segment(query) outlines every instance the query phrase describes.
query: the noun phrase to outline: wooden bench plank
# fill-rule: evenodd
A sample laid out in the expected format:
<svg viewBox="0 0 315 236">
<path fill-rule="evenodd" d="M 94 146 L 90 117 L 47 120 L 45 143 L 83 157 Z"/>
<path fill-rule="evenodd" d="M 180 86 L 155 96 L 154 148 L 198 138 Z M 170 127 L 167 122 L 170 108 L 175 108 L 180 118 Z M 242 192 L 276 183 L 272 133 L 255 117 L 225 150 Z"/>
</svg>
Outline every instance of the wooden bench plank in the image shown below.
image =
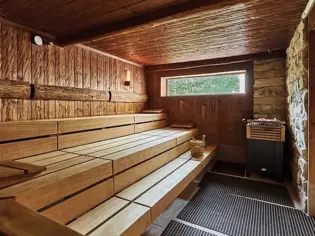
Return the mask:
<svg viewBox="0 0 315 236">
<path fill-rule="evenodd" d="M 31 163 L 33 164 L 42 166 L 46 166 L 59 162 L 74 158 L 78 156 L 77 154 L 69 153 L 63 153 L 62 155 L 54 156 L 56 157 L 47 158 L 43 160 L 39 160 L 34 162 Z M 23 162 L 25 161 L 18 160 L 18 161 Z"/>
<path fill-rule="evenodd" d="M 110 145 L 121 142 L 125 141 L 127 143 L 130 138 L 134 138 L 137 139 L 138 137 L 142 137 L 142 138 L 146 137 L 146 136 L 139 134 L 130 134 L 132 135 L 122 136 L 124 137 L 115 138 L 107 140 L 97 142 L 83 145 L 78 146 L 70 148 L 64 149 L 61 151 L 69 152 L 78 153 L 78 152 L 92 148 L 96 148 L 101 146 Z"/>
<path fill-rule="evenodd" d="M 135 126 L 135 133 L 139 133 L 150 130 L 161 128 L 167 126 L 167 120 L 163 120 L 159 121 L 155 121 L 147 123 L 143 123 L 137 124 Z"/>
<path fill-rule="evenodd" d="M 126 188 L 145 176 L 146 176 L 162 166 L 173 160 L 183 153 L 189 149 L 189 144 L 183 144 L 167 151 L 163 153 L 132 168 L 126 171 L 125 171 L 118 175 L 114 176 L 114 185 L 115 193 L 119 192 Z"/>
<path fill-rule="evenodd" d="M 133 203 L 132 203 L 112 218 L 98 228 L 89 235 L 94 236 L 105 236 L 103 235 L 118 236 L 122 235 L 125 236 L 131 236 L 140 235 L 151 225 L 150 209 L 146 207 Z"/>
<path fill-rule="evenodd" d="M 105 156 L 105 159 L 109 160 L 113 160 L 113 166 L 114 174 L 117 174 L 122 171 L 135 165 L 153 157 L 154 156 L 159 154 L 163 152 L 176 146 L 176 139 L 166 137 L 157 140 L 122 151 Z"/>
<path fill-rule="evenodd" d="M 89 117 L 70 119 L 59 120 L 58 123 L 58 132 L 59 134 L 80 131 L 102 128 L 117 126 L 125 125 L 134 124 L 134 115 L 114 115 L 110 116 L 94 117 Z"/>
<path fill-rule="evenodd" d="M 61 225 L 54 221 L 36 212 L 29 209 L 13 200 L 0 200 L 0 232 L 5 235 L 31 236 L 37 236 L 41 235 L 50 236 L 79 236 L 82 235 L 69 228 Z"/>
<path fill-rule="evenodd" d="M 21 141 L 9 143 L 0 144 L 0 159 L 5 160 L 13 160 L 25 157 L 53 151 L 57 150 L 57 139 L 56 135 L 51 137 L 43 138 L 29 140 L 25 141 Z"/>
<path fill-rule="evenodd" d="M 74 219 L 98 205 L 114 195 L 113 184 L 113 180 L 112 178 L 88 189 L 74 196 L 69 198 L 62 202 L 52 207 L 41 212 L 44 215 L 62 224 L 66 224 Z"/>
<path fill-rule="evenodd" d="M 140 180 L 126 189 L 116 195 L 122 198 L 131 201 L 135 200 L 136 198 L 145 192 L 157 183 L 188 161 L 187 159 L 177 158 L 149 175 Z"/>
<path fill-rule="evenodd" d="M 23 170 L 15 169 L 10 167 L 0 166 L 0 181 L 4 180 L 1 178 L 6 178 L 15 176 L 20 175 L 24 175 L 24 171 Z"/>
<path fill-rule="evenodd" d="M 126 126 L 111 128 L 85 132 L 62 135 L 58 136 L 58 145 L 59 149 L 62 149 L 80 145 L 99 141 L 118 137 L 133 134 L 134 132 L 134 125 L 129 125 L 127 126 Z"/>
<path fill-rule="evenodd" d="M 160 139 L 159 137 L 148 137 L 137 141 L 131 142 L 134 140 L 129 140 L 129 142 L 119 146 L 108 148 L 103 148 L 106 150 L 101 150 L 96 152 L 90 153 L 88 154 L 94 157 L 101 157 L 106 159 L 106 156 L 111 154 L 114 153 L 128 149 L 134 147 L 144 144 Z"/>
<path fill-rule="evenodd" d="M 91 160 L 95 158 L 84 156 L 77 156 L 76 158 L 72 158 L 61 162 L 59 162 L 46 166 L 46 170 L 36 175 L 30 174 L 19 176 L 16 178 L 11 178 L 8 180 L 4 180 L 0 181 L 0 188 L 2 188 L 10 186 L 14 184 L 20 183 L 45 175 L 70 167 L 76 165 L 77 165 Z M 23 160 L 25 159 L 20 159 Z"/>
<path fill-rule="evenodd" d="M 53 157 L 54 157 L 65 154 L 64 152 L 60 151 L 55 151 L 47 153 L 34 156 L 22 158 L 23 159 L 21 159 L 16 160 L 22 162 L 27 163 L 32 163 L 38 161 L 39 161 Z"/>
<path fill-rule="evenodd" d="M 163 113 L 158 113 L 160 114 L 136 114 L 135 117 L 135 123 L 141 123 L 154 121 L 163 120 L 167 119 L 167 114 Z"/>
<path fill-rule="evenodd" d="M 33 209 L 37 210 L 74 193 L 105 179 L 112 175 L 112 163 L 109 161 L 98 159 L 100 160 L 93 160 L 65 169 L 37 178 L 0 190 L 0 196 L 16 196 L 16 200 Z"/>
<path fill-rule="evenodd" d="M 57 121 L 45 120 L 42 121 L 36 120 L 32 121 L 22 121 L 4 122 L 0 122 L 0 142 L 20 139 L 31 138 L 42 136 L 47 136 L 55 134 L 57 134 Z"/>
<path fill-rule="evenodd" d="M 152 221 L 154 221 L 167 207 L 185 188 L 199 173 L 202 169 L 201 167 L 201 163 L 197 161 L 189 161 L 180 167 L 156 185 L 134 201 L 137 203 L 150 207 L 151 211 Z"/>
<path fill-rule="evenodd" d="M 132 147 L 133 145 L 135 146 L 139 144 L 140 143 L 145 143 L 148 137 L 141 135 L 143 136 L 133 137 L 128 138 L 130 139 L 125 139 L 121 141 L 119 141 L 112 143 L 83 150 L 79 151 L 78 151 L 75 153 L 82 154 L 91 154 L 91 155 L 96 157 L 103 156 L 107 155 L 111 153 L 117 152 L 117 151 L 126 149 L 130 146 Z M 101 153 L 104 152 L 104 154 Z"/>
<path fill-rule="evenodd" d="M 216 145 L 211 145 L 206 147 L 203 157 L 195 158 L 198 160 L 190 160 L 153 187 L 137 199 L 134 202 L 147 206 L 151 208 L 151 213 L 152 221 L 154 221 L 167 207 L 200 173 L 206 166 L 214 157 L 217 147 Z M 182 160 L 188 160 L 183 158 L 178 158 Z"/>
<path fill-rule="evenodd" d="M 119 198 L 113 197 L 85 214 L 79 218 L 69 224 L 68 227 L 84 235 L 88 234 L 90 232 L 98 226 L 105 222 L 115 214 L 129 204 L 129 202 L 125 200 Z"/>
<path fill-rule="evenodd" d="M 190 140 L 194 137 L 195 137 L 199 134 L 199 130 L 197 129 L 188 129 L 190 130 L 185 130 L 178 133 L 176 133 L 172 135 L 169 136 L 172 137 L 173 137 L 177 139 L 177 144 L 181 144 L 182 143 Z"/>
</svg>

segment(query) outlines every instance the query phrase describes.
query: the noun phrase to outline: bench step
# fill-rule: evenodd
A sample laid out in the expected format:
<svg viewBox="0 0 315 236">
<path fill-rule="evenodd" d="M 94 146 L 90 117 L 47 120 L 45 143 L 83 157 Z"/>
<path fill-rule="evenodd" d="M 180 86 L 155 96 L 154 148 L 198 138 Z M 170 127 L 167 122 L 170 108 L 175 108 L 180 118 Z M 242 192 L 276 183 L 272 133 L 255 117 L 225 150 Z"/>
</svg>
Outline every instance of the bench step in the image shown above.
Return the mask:
<svg viewBox="0 0 315 236">
<path fill-rule="evenodd" d="M 91 210 L 76 220 L 67 225 L 70 228 L 84 235 L 85 235 L 92 231 L 100 225 L 105 222 L 122 209 L 129 204 L 129 202 L 125 200 L 115 197 L 113 197 L 95 208 Z"/>
<path fill-rule="evenodd" d="M 112 165 L 110 161 L 100 159 L 98 160 L 93 160 L 58 171 L 40 177 L 0 190 L 0 196 L 16 196 L 17 201 L 33 209 L 37 210 L 57 201 L 65 197 L 83 189 L 107 178 L 112 175 Z"/>
<path fill-rule="evenodd" d="M 117 193 L 126 188 L 140 179 L 146 176 L 161 167 L 173 160 L 183 153 L 189 149 L 189 144 L 187 141 L 186 143 L 171 149 L 157 156 L 142 163 L 115 176 L 114 179 L 115 192 Z"/>
<path fill-rule="evenodd" d="M 151 224 L 150 209 L 144 206 L 138 204 L 132 203 L 104 224 L 91 233 L 90 236 L 102 236 L 106 235 L 115 236 L 125 235 L 132 236 L 141 235 Z"/>
</svg>

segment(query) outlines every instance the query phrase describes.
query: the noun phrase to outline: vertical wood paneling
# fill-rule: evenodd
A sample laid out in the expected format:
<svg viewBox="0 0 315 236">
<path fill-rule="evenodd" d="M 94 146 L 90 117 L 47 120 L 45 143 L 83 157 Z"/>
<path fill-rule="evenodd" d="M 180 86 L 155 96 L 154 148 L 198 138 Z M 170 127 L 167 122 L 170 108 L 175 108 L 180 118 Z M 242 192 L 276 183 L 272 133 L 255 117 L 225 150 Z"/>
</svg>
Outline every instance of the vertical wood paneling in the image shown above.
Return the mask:
<svg viewBox="0 0 315 236">
<path fill-rule="evenodd" d="M 62 48 L 52 45 L 37 46 L 31 43 L 31 33 L 27 31 L 0 21 L 0 79 L 21 80 L 39 84 L 43 84 L 84 88 L 89 88 L 107 91 L 109 90 L 118 91 L 133 91 L 138 93 L 142 93 L 145 82 L 143 68 L 138 67 L 88 50 L 73 46 Z M 145 108 L 144 104 L 96 102 L 62 101 L 21 100 L 15 99 L 0 99 L 0 121 L 10 121 L 36 119 L 45 119 L 64 118 L 123 113 L 129 113 L 140 112 Z M 124 86 L 125 72 L 126 68 L 130 70 L 132 75 L 130 87 Z"/>
<path fill-rule="evenodd" d="M 234 65 L 222 68 L 210 67 L 204 67 L 192 68 L 184 70 L 164 71 L 155 72 L 151 71 L 146 71 L 148 98 L 149 96 L 149 108 L 164 108 L 168 112 L 170 123 L 179 122 L 193 122 L 199 129 L 202 133 L 207 135 L 207 141 L 211 143 L 220 143 L 220 148 L 219 156 L 226 161 L 241 162 L 245 162 L 245 133 L 242 121 L 243 118 L 251 118 L 253 115 L 253 95 L 251 89 L 248 90 L 246 95 L 195 96 L 191 97 L 161 97 L 161 77 L 166 76 L 213 73 L 213 70 L 220 70 L 225 71 L 233 69 Z M 249 77 L 248 81 L 249 89 L 252 88 L 252 64 L 241 64 L 242 68 L 248 70 Z"/>
<path fill-rule="evenodd" d="M 17 57 L 18 59 L 17 52 L 17 29 L 13 26 L 3 23 L 2 26 L 2 67 L 1 65 L 2 73 L 2 79 L 11 80 L 17 80 Z M 2 104 L 2 121 L 12 121 L 18 119 L 17 112 L 17 99 L 3 99 Z"/>
<path fill-rule="evenodd" d="M 30 36 L 31 38 L 30 32 L 26 31 L 22 29 L 17 29 L 17 49 L 18 61 L 17 66 L 18 80 L 26 81 L 31 82 L 31 43 L 29 40 Z M 32 101 L 19 99 L 18 101 L 17 99 L 17 120 L 21 121 L 22 120 L 27 120 L 31 119 L 32 115 L 31 102 Z"/>
<path fill-rule="evenodd" d="M 84 50 L 83 51 L 83 88 L 90 88 L 91 84 L 90 71 L 90 51 Z M 91 116 L 91 102 L 83 102 L 83 116 Z"/>
<path fill-rule="evenodd" d="M 75 48 L 75 87 L 79 88 L 83 88 L 83 49 L 79 48 Z M 81 101 L 75 101 L 75 117 L 81 117 L 84 115 L 83 108 L 83 102 Z"/>
</svg>

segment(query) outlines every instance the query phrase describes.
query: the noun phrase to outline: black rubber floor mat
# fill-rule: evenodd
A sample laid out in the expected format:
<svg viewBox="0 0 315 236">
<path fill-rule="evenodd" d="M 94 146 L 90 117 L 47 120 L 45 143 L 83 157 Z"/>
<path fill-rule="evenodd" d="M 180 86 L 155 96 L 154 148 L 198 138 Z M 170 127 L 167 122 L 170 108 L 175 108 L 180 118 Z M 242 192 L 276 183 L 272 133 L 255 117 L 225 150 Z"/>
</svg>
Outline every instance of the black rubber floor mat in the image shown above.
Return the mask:
<svg viewBox="0 0 315 236">
<path fill-rule="evenodd" d="M 166 227 L 161 236 L 216 236 L 212 234 L 195 228 L 181 223 L 175 221 L 171 221 L 169 225 Z"/>
<path fill-rule="evenodd" d="M 315 236 L 315 220 L 305 214 L 301 211 L 293 208 L 276 205 L 250 199 L 222 192 L 213 188 L 202 188 L 195 196 L 179 215 L 178 218 L 191 223 L 219 232 L 232 236 Z"/>
<path fill-rule="evenodd" d="M 200 186 L 224 193 L 236 195 L 268 202 L 286 206 L 293 207 L 295 206 L 285 186 L 268 183 L 249 180 L 247 179 L 233 177 L 217 174 L 207 173 L 203 179 Z"/>
<path fill-rule="evenodd" d="M 245 176 L 245 165 L 236 163 L 231 163 L 227 162 L 217 161 L 215 165 L 211 170 L 213 172 L 221 173 L 226 174 L 238 176 L 243 177 Z"/>
</svg>

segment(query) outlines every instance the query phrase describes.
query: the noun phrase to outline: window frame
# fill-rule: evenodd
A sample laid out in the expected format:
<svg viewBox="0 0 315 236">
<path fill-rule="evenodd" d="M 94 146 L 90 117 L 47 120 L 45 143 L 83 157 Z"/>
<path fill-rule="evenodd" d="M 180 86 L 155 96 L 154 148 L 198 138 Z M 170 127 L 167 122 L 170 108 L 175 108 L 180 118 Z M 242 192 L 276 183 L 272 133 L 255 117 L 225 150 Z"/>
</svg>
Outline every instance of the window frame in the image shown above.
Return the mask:
<svg viewBox="0 0 315 236">
<path fill-rule="evenodd" d="M 166 97 L 170 98 L 179 97 L 185 97 L 206 96 L 242 96 L 247 95 L 248 91 L 247 87 L 249 78 L 248 73 L 249 73 L 248 69 L 244 68 L 243 69 L 233 70 L 223 70 L 219 72 L 207 73 L 201 73 L 180 75 L 176 76 L 176 75 L 169 76 L 165 76 L 161 77 L 161 97 Z M 243 93 L 228 93 L 208 94 L 203 94 L 183 95 L 177 95 L 171 96 L 173 95 L 168 95 L 168 80 L 170 79 L 174 80 L 179 79 L 196 77 L 213 76 L 218 75 L 216 76 L 225 75 L 232 75 L 234 74 L 245 74 L 245 92 Z"/>
</svg>

